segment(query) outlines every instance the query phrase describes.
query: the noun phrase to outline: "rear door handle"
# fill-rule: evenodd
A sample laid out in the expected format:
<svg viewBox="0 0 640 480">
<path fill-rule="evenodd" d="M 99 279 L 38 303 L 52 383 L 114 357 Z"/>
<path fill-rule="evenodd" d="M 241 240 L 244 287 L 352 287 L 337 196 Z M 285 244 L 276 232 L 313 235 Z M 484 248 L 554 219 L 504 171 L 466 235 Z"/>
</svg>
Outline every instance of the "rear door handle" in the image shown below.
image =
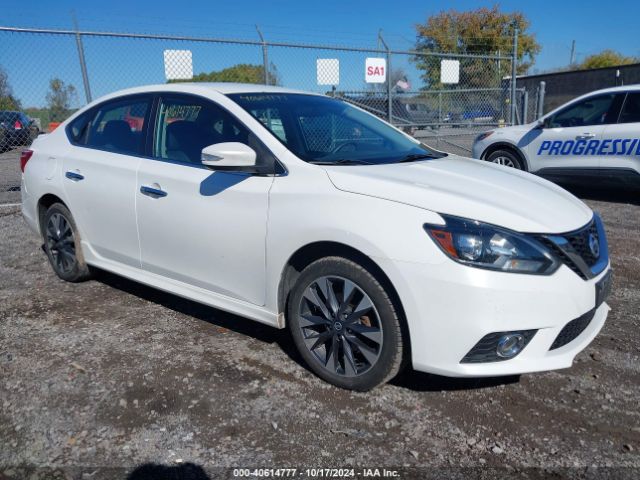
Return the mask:
<svg viewBox="0 0 640 480">
<path fill-rule="evenodd" d="M 80 181 L 84 179 L 84 176 L 77 172 L 72 171 L 68 171 L 65 173 L 65 177 L 75 182 Z"/>
<path fill-rule="evenodd" d="M 160 189 L 151 187 L 149 186 L 141 186 L 140 191 L 143 194 L 153 198 L 157 198 L 166 197 L 168 193 Z"/>
<path fill-rule="evenodd" d="M 577 141 L 578 140 L 582 140 L 591 139 L 595 137 L 596 135 L 593 133 L 584 133 L 584 134 L 576 136 Z"/>
</svg>

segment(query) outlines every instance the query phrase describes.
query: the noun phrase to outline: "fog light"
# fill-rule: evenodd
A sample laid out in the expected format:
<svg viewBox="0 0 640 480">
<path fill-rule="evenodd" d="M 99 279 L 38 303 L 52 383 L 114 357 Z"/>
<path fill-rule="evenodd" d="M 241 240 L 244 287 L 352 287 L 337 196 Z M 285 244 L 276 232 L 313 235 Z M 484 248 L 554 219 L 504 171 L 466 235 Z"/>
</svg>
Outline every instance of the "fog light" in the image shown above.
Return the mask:
<svg viewBox="0 0 640 480">
<path fill-rule="evenodd" d="M 504 335 L 499 339 L 497 344 L 496 353 L 499 357 L 506 358 L 511 358 L 515 356 L 522 350 L 525 345 L 525 339 L 523 335 L 519 333 L 512 333 Z"/>
</svg>

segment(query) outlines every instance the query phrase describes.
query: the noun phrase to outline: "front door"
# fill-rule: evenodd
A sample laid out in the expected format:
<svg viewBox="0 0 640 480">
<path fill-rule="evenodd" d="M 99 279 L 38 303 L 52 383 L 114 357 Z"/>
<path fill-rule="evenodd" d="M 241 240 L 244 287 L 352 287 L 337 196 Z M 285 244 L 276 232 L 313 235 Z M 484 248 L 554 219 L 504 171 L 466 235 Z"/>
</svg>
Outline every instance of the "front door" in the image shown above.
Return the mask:
<svg viewBox="0 0 640 480">
<path fill-rule="evenodd" d="M 603 145 L 605 125 L 616 122 L 621 100 L 620 95 L 612 93 L 593 96 L 571 104 L 545 119 L 544 125 L 528 133 L 528 150 L 530 162 L 530 170 L 534 172 L 544 169 L 597 169 L 600 164 L 600 157 L 603 153 Z"/>
<path fill-rule="evenodd" d="M 260 305 L 265 304 L 265 246 L 269 189 L 274 177 L 211 171 L 201 164 L 201 150 L 208 145 L 224 142 L 237 142 L 248 143 L 251 136 L 246 127 L 212 101 L 197 96 L 172 94 L 160 99 L 157 109 L 151 159 L 143 159 L 139 165 L 137 192 L 137 212 L 141 251 L 142 267 L 150 272 L 214 292 Z"/>
</svg>

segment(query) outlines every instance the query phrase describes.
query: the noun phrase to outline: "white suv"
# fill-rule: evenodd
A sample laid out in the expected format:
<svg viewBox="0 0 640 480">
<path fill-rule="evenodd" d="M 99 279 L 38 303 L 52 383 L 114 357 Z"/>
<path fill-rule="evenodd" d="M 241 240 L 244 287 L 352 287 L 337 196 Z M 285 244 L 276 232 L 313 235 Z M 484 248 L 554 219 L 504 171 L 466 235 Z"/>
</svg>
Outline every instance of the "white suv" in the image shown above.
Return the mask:
<svg viewBox="0 0 640 480">
<path fill-rule="evenodd" d="M 65 281 L 85 280 L 95 267 L 279 328 L 288 328 L 304 360 L 321 378 L 344 388 L 367 390 L 392 378 L 407 361 L 417 370 L 452 376 L 496 376 L 568 367 L 603 327 L 609 308 L 604 301 L 610 287 L 610 272 L 606 238 L 601 221 L 586 205 L 555 185 L 525 172 L 436 152 L 365 111 L 329 97 L 267 86 L 223 84 L 174 84 L 131 89 L 104 97 L 83 108 L 51 134 L 39 137 L 21 157 L 23 213 L 28 224 L 41 235 L 53 270 Z"/>
<path fill-rule="evenodd" d="M 591 92 L 555 109 L 533 123 L 487 131 L 477 137 L 473 146 L 473 157 L 531 172 L 554 180 L 569 181 L 586 178 L 595 179 L 599 184 L 607 180 L 620 184 L 640 187 L 640 85 L 630 85 Z"/>
</svg>

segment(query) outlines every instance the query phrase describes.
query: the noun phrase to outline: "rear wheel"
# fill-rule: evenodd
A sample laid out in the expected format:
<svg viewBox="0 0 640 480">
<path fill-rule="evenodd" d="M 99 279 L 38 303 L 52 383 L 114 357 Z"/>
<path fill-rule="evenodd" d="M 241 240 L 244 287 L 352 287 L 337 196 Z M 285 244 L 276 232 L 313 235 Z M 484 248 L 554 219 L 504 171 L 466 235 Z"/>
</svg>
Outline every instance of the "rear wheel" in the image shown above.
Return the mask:
<svg viewBox="0 0 640 480">
<path fill-rule="evenodd" d="M 327 257 L 312 263 L 302 271 L 291 293 L 288 309 L 288 325 L 297 348 L 309 367 L 321 378 L 341 388 L 363 391 L 369 390 L 393 378 L 399 371 L 402 363 L 403 347 L 400 319 L 387 293 L 373 275 L 355 262 L 339 257 Z"/>
<path fill-rule="evenodd" d="M 514 168 L 521 170 L 524 170 L 524 166 L 522 161 L 518 155 L 511 150 L 507 149 L 502 149 L 492 152 L 485 160 L 498 164 Z"/>
<path fill-rule="evenodd" d="M 46 212 L 43 225 L 43 236 L 45 252 L 54 271 L 61 279 L 71 282 L 78 282 L 83 281 L 91 277 L 91 273 L 89 267 L 84 260 L 80 244 L 80 237 L 75 223 L 71 214 L 65 205 L 55 202 Z"/>
</svg>

